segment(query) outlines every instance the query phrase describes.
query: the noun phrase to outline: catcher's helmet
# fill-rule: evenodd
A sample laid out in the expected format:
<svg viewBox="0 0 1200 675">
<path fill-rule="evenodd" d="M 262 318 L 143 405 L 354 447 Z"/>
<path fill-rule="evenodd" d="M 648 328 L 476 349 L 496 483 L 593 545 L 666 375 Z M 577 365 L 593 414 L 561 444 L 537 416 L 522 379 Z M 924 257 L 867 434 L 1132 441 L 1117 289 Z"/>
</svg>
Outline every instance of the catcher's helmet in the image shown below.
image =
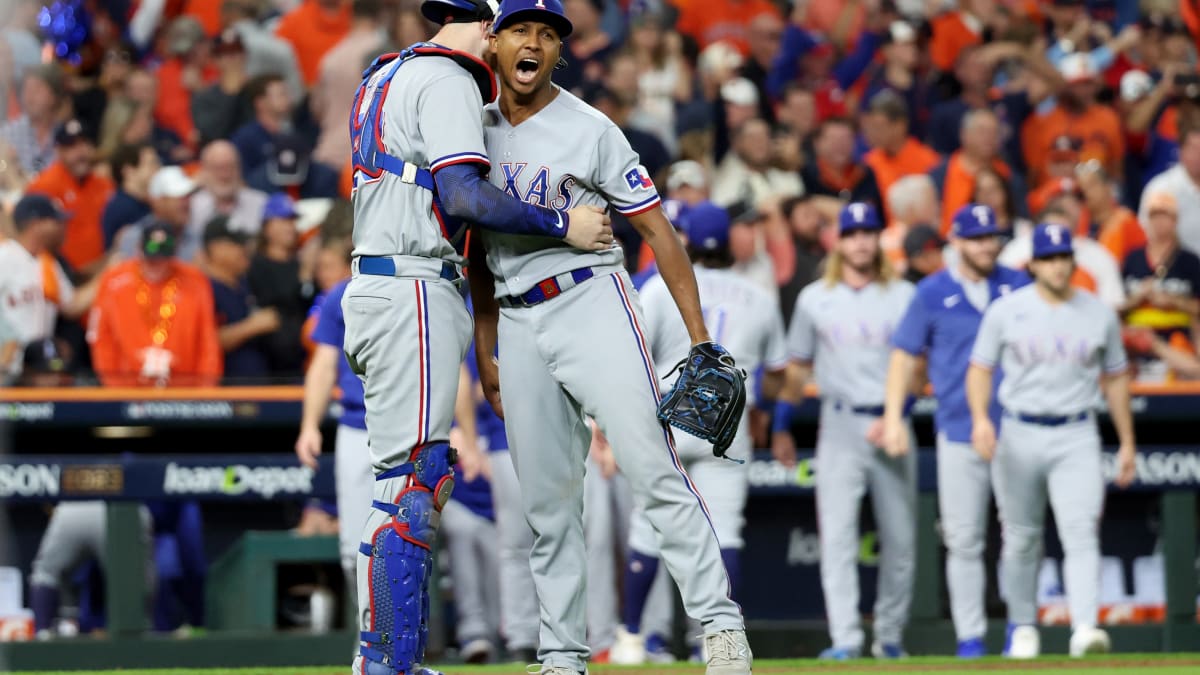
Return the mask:
<svg viewBox="0 0 1200 675">
<path fill-rule="evenodd" d="M 503 0 L 493 23 L 493 32 L 499 32 L 506 25 L 518 20 L 531 20 L 540 21 L 554 28 L 560 39 L 564 39 L 573 31 L 573 25 L 565 14 L 561 0 Z"/>
<path fill-rule="evenodd" d="M 490 20 L 496 15 L 499 9 L 499 0 L 424 0 L 421 5 L 421 11 L 425 18 L 439 25 L 450 23 L 466 23 Z"/>
</svg>

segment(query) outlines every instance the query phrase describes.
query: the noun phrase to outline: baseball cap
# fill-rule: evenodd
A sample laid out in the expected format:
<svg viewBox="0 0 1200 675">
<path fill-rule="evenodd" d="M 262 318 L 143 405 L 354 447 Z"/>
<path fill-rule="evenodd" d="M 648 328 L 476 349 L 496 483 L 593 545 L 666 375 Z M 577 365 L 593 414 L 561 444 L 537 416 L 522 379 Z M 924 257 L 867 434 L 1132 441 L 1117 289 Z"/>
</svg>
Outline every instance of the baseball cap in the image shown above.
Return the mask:
<svg viewBox="0 0 1200 675">
<path fill-rule="evenodd" d="M 745 57 L 732 45 L 728 41 L 717 40 L 702 50 L 698 58 L 698 65 L 701 72 L 713 73 L 740 68 L 745 63 Z"/>
<path fill-rule="evenodd" d="M 665 214 L 676 230 L 686 232 L 687 219 L 690 208 L 685 202 L 675 199 L 664 199 L 662 202 L 662 207 Z"/>
<path fill-rule="evenodd" d="M 967 204 L 957 210 L 952 219 L 952 231 L 956 237 L 965 238 L 974 238 L 997 235 L 999 231 L 996 214 L 991 207 L 980 204 Z"/>
<path fill-rule="evenodd" d="M 420 9 L 423 16 L 430 21 L 438 25 L 443 25 L 447 23 L 483 21 L 492 19 L 498 12 L 498 2 L 494 0 L 423 0 Z"/>
<path fill-rule="evenodd" d="M 1147 195 L 1145 212 L 1149 215 L 1153 215 L 1156 212 L 1166 212 L 1174 216 L 1178 216 L 1178 206 L 1176 198 L 1170 192 L 1162 191 L 1157 191 Z"/>
<path fill-rule="evenodd" d="M 177 238 L 173 227 L 168 223 L 158 220 L 153 220 L 142 227 L 141 249 L 143 256 L 149 259 L 158 259 L 172 257 L 176 251 Z"/>
<path fill-rule="evenodd" d="M 689 186 L 700 189 L 707 187 L 707 182 L 703 166 L 694 160 L 682 160 L 676 162 L 669 167 L 666 183 L 668 191 L 673 191 L 685 186 Z"/>
<path fill-rule="evenodd" d="M 12 213 L 13 222 L 18 230 L 22 229 L 28 224 L 36 220 L 53 219 L 61 221 L 66 220 L 67 216 L 50 197 L 35 193 L 30 193 L 22 197 L 15 206 Z"/>
<path fill-rule="evenodd" d="M 69 146 L 79 141 L 84 141 L 95 142 L 90 129 L 85 126 L 79 119 L 70 119 L 57 128 L 54 139 L 56 144 L 62 146 Z"/>
<path fill-rule="evenodd" d="M 1154 89 L 1154 82 L 1149 74 L 1140 70 L 1129 70 L 1120 78 L 1119 89 L 1121 99 L 1126 102 L 1135 102 L 1149 94 Z"/>
<path fill-rule="evenodd" d="M 1043 223 L 1036 226 L 1033 236 L 1033 259 L 1039 259 L 1064 254 L 1073 254 L 1072 238 L 1069 229 L 1063 225 Z"/>
<path fill-rule="evenodd" d="M 844 206 L 839 215 L 839 234 L 843 235 L 858 230 L 872 230 L 877 231 L 882 229 L 882 224 L 877 211 L 873 205 L 863 202 L 854 202 Z"/>
<path fill-rule="evenodd" d="M 731 80 L 722 85 L 720 89 L 720 96 L 723 101 L 737 105 L 757 105 L 759 99 L 758 92 L 754 84 L 750 80 L 740 77 Z"/>
<path fill-rule="evenodd" d="M 152 198 L 180 198 L 188 196 L 198 189 L 198 185 L 178 166 L 167 166 L 159 169 L 151 178 L 148 188 L 148 195 Z"/>
<path fill-rule="evenodd" d="M 496 15 L 492 28 L 493 32 L 497 33 L 507 25 L 519 20 L 528 20 L 539 21 L 554 28 L 560 39 L 564 39 L 572 33 L 573 25 L 566 15 L 560 0 L 503 0 Z"/>
<path fill-rule="evenodd" d="M 705 251 L 715 251 L 727 248 L 729 241 L 729 231 L 731 223 L 729 213 L 724 209 L 708 201 L 704 201 L 694 205 L 688 210 L 685 231 L 688 237 L 689 246 L 695 249 Z"/>
<path fill-rule="evenodd" d="M 922 224 L 914 226 L 907 232 L 903 241 L 903 247 L 906 257 L 911 258 L 927 251 L 938 250 L 942 249 L 945 243 L 934 228 L 929 225 Z"/>
<path fill-rule="evenodd" d="M 297 218 L 299 214 L 293 201 L 286 193 L 273 193 L 268 199 L 264 208 L 263 219 L 279 218 Z"/>
<path fill-rule="evenodd" d="M 891 23 L 885 36 L 885 40 L 890 44 L 899 43 L 911 43 L 916 41 L 917 37 L 917 33 L 912 24 L 902 20 L 898 20 Z"/>
<path fill-rule="evenodd" d="M 216 216 L 209 221 L 205 227 L 203 235 L 203 243 L 207 245 L 217 241 L 228 241 L 239 244 L 245 244 L 249 238 L 247 234 L 241 231 L 231 228 L 228 216 Z"/>
<path fill-rule="evenodd" d="M 1068 84 L 1072 83 L 1092 81 L 1098 76 L 1093 67 L 1088 52 L 1073 52 L 1063 57 L 1059 67 L 1060 73 Z"/>
<path fill-rule="evenodd" d="M 167 28 L 166 45 L 167 52 L 173 56 L 181 56 L 186 54 L 190 51 L 206 37 L 204 29 L 199 20 L 187 15 L 176 18 Z"/>
<path fill-rule="evenodd" d="M 228 54 L 236 54 L 245 52 L 245 48 L 239 33 L 236 29 L 230 28 L 223 31 L 214 38 L 214 51 L 217 55 Z"/>
</svg>

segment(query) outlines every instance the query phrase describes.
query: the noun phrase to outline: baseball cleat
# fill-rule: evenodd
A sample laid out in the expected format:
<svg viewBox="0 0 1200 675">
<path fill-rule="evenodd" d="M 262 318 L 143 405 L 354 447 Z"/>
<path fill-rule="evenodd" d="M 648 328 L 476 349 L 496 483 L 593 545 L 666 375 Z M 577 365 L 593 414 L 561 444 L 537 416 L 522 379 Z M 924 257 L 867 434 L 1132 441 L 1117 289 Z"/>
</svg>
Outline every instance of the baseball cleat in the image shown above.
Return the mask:
<svg viewBox="0 0 1200 675">
<path fill-rule="evenodd" d="M 672 663 L 676 661 L 674 654 L 670 650 L 665 639 L 660 635 L 656 633 L 650 633 L 645 640 L 646 661 L 653 663 Z"/>
<path fill-rule="evenodd" d="M 704 635 L 704 649 L 707 656 L 705 675 L 750 675 L 752 671 L 752 655 L 744 630 L 725 630 L 715 633 Z"/>
<path fill-rule="evenodd" d="M 965 659 L 978 658 L 985 656 L 987 653 L 985 644 L 981 638 L 971 638 L 959 641 L 957 646 L 956 657 Z"/>
<path fill-rule="evenodd" d="M 1040 638 L 1037 628 L 1032 625 L 1010 626 L 1009 638 L 1004 652 L 1004 656 L 1015 659 L 1032 659 L 1040 656 Z"/>
<path fill-rule="evenodd" d="M 491 642 L 484 638 L 477 638 L 466 643 L 462 648 L 461 655 L 464 662 L 471 664 L 482 664 L 491 661 L 493 656 L 494 648 Z"/>
<path fill-rule="evenodd" d="M 641 635 L 628 632 L 623 626 L 617 626 L 616 635 L 614 642 L 609 651 L 609 663 L 616 665 L 640 665 L 646 662 L 647 656 L 645 641 Z"/>
<path fill-rule="evenodd" d="M 820 653 L 817 658 L 824 660 L 835 660 L 840 661 L 862 658 L 861 650 L 857 648 L 843 647 L 834 647 L 827 648 Z"/>
<path fill-rule="evenodd" d="M 1080 657 L 1092 654 L 1099 654 L 1108 653 L 1111 649 L 1110 639 L 1106 631 L 1088 625 L 1084 625 L 1075 629 L 1069 642 L 1069 652 L 1071 657 Z"/>
<path fill-rule="evenodd" d="M 909 657 L 902 646 L 896 643 L 885 643 L 875 642 L 872 646 L 871 653 L 877 659 L 900 659 Z"/>
<path fill-rule="evenodd" d="M 563 666 L 555 666 L 547 664 L 535 664 L 528 665 L 525 672 L 529 675 L 587 675 L 587 671 L 576 671 L 571 668 Z"/>
</svg>

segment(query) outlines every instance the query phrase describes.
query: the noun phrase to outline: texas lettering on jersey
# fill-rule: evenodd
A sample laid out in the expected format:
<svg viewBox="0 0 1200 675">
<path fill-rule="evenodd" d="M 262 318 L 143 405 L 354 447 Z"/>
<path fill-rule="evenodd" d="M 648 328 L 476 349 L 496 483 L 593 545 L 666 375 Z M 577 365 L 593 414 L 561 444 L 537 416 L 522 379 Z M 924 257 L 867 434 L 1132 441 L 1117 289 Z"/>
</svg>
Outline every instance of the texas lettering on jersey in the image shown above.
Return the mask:
<svg viewBox="0 0 1200 675">
<path fill-rule="evenodd" d="M 528 164 L 521 162 L 505 162 L 499 164 L 504 180 L 504 192 L 527 203 L 560 210 L 569 210 L 573 202 L 570 190 L 577 182 L 574 176 L 567 175 L 561 178 L 554 189 L 552 198 L 549 191 L 549 169 L 543 165 L 527 173 Z"/>
</svg>

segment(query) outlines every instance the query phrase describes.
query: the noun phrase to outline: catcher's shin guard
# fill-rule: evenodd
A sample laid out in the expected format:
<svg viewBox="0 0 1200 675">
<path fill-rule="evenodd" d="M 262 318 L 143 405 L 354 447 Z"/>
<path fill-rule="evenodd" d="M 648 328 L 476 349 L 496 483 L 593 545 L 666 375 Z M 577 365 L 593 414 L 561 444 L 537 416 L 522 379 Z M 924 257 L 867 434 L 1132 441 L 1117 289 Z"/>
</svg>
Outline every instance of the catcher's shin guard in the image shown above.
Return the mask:
<svg viewBox="0 0 1200 675">
<path fill-rule="evenodd" d="M 426 645 L 429 608 L 428 587 L 432 563 L 431 545 L 435 538 L 442 509 L 449 499 L 454 483 L 455 450 L 445 442 L 423 445 L 413 450 L 411 461 L 377 475 L 377 481 L 405 478 L 406 483 L 391 503 L 374 501 L 372 506 L 390 515 L 390 519 L 371 535 L 371 543 L 360 543 L 360 552 L 370 558 L 368 567 L 370 588 L 369 629 L 360 634 L 363 675 L 412 675 L 414 667 L 422 661 Z"/>
</svg>

